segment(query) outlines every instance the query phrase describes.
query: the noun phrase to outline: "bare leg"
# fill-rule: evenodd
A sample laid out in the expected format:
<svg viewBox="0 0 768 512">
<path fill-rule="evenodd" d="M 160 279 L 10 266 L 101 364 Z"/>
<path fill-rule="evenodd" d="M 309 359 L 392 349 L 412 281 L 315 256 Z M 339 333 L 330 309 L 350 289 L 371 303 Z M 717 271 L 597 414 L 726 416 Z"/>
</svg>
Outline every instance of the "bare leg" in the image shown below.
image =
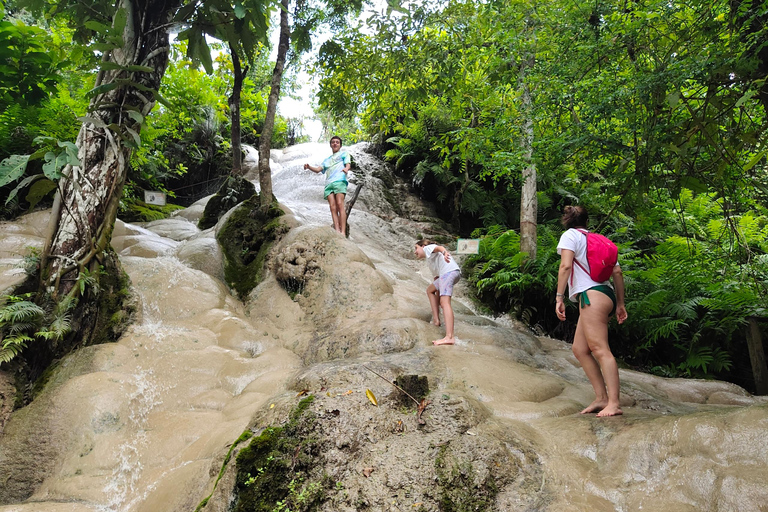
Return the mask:
<svg viewBox="0 0 768 512">
<path fill-rule="evenodd" d="M 583 332 L 583 327 L 582 316 L 580 316 L 577 326 L 572 347 L 572 351 L 580 363 L 595 392 L 596 398 L 591 404 L 581 411 L 581 414 L 585 414 L 600 411 L 607 405 L 608 399 L 602 374 L 598 364 L 589 349 L 586 338 Z"/>
<path fill-rule="evenodd" d="M 619 402 L 619 378 L 617 365 L 608 345 L 608 316 L 613 305 L 610 299 L 606 295 L 596 291 L 588 291 L 588 296 L 592 304 L 580 310 L 580 315 L 573 347 L 574 354 L 580 362 L 595 392 L 596 398 L 582 413 L 599 412 L 598 416 L 602 417 L 622 414 Z"/>
<path fill-rule="evenodd" d="M 338 194 L 330 193 L 327 198 L 330 208 L 330 210 L 333 222 L 334 229 L 338 232 L 340 229 L 339 223 L 339 219 L 337 213 L 336 200 L 335 196 Z"/>
<path fill-rule="evenodd" d="M 440 296 L 440 306 L 442 307 L 443 311 L 446 329 L 446 336 L 442 339 L 433 341 L 433 345 L 452 345 L 455 343 L 454 332 L 454 316 L 451 303 L 451 295 L 446 295 L 444 296 Z"/>
<path fill-rule="evenodd" d="M 335 194 L 336 200 L 336 207 L 338 215 L 339 221 L 340 233 L 346 234 L 346 221 L 345 198 L 345 194 L 339 193 Z"/>
<path fill-rule="evenodd" d="M 428 286 L 427 290 L 427 294 L 430 304 L 432 315 L 432 319 L 431 323 L 434 325 L 439 326 L 441 325 L 440 321 L 439 312 L 439 297 L 438 292 L 433 282 Z"/>
</svg>

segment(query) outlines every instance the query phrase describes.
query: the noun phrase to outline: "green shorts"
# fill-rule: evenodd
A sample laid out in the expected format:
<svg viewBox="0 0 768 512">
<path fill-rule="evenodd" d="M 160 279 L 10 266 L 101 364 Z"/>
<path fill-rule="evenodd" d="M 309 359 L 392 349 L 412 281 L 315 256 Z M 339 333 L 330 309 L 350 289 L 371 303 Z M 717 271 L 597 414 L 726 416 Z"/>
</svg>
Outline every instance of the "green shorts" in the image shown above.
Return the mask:
<svg viewBox="0 0 768 512">
<path fill-rule="evenodd" d="M 327 199 L 330 194 L 346 194 L 347 190 L 347 182 L 341 181 L 336 181 L 327 184 L 324 190 L 324 199 Z"/>
</svg>

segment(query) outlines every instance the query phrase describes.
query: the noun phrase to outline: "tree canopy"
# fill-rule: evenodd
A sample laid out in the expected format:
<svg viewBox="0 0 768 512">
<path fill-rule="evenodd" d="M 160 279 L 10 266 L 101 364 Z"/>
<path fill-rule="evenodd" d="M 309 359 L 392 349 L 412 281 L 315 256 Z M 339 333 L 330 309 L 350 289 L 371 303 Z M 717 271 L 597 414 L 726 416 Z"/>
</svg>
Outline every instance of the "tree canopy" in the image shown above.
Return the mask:
<svg viewBox="0 0 768 512">
<path fill-rule="evenodd" d="M 745 364 L 744 326 L 749 315 L 762 316 L 766 291 L 766 254 L 763 239 L 766 227 L 766 65 L 768 33 L 763 3 L 748 1 L 553 1 L 549 2 L 451 0 L 443 3 L 403 2 L 323 46 L 315 64 L 323 76 L 319 98 L 321 107 L 340 116 L 357 116 L 370 137 L 381 142 L 397 168 L 424 196 L 435 200 L 439 210 L 462 234 L 483 237 L 480 255 L 469 262 L 479 295 L 497 310 L 515 312 L 539 330 L 568 338 L 569 326 L 560 326 L 549 311 L 557 264 L 553 255 L 560 229 L 556 222 L 564 205 L 580 203 L 590 211 L 594 226 L 622 245 L 622 264 L 628 277 L 630 322 L 613 328 L 622 357 L 633 365 L 672 375 L 738 375 Z M 526 122 L 532 122 L 532 155 L 537 171 L 538 258 L 527 263 L 521 256 L 520 192 L 528 155 L 524 140 Z M 526 87 L 530 94 L 531 107 L 525 105 Z"/>
</svg>

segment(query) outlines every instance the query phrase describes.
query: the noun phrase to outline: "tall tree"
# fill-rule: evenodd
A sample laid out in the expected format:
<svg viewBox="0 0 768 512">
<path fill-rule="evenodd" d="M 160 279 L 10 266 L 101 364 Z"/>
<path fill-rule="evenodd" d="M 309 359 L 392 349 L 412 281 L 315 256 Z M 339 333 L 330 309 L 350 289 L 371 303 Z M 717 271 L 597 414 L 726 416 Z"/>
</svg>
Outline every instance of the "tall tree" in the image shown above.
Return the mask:
<svg viewBox="0 0 768 512">
<path fill-rule="evenodd" d="M 86 5 L 74 0 L 60 0 L 47 14 L 65 15 L 76 29 L 76 39 L 103 53 L 96 85 L 92 91 L 89 109 L 77 138 L 77 158 L 69 158 L 58 187 L 46 244 L 41 256 L 39 302 L 54 302 L 54 308 L 69 310 L 72 323 L 67 343 L 35 346 L 35 371 L 42 371 L 51 359 L 75 344 L 86 345 L 95 337 L 100 314 L 109 314 L 99 309 L 98 294 L 105 280 L 120 281 L 121 271 L 116 256 L 109 251 L 112 232 L 132 150 L 140 145 L 140 133 L 144 120 L 158 100 L 160 84 L 168 63 L 170 29 L 180 25 L 189 27 L 182 33 L 189 40 L 188 51 L 193 59 L 211 69 L 211 54 L 204 36 L 216 34 L 223 19 L 233 27 L 229 39 L 245 47 L 253 46 L 258 39 L 266 37 L 268 17 L 264 15 L 270 3 L 253 0 L 248 11 L 242 2 L 231 3 L 219 0 L 193 1 L 183 5 L 183 0 L 120 0 L 115 4 L 99 1 Z M 39 0 L 30 0 L 36 7 L 41 8 Z"/>
<path fill-rule="evenodd" d="M 230 50 L 233 66 L 233 90 L 228 100 L 231 118 L 231 137 L 233 157 L 232 175 L 242 174 L 242 157 L 240 123 L 240 100 L 243 81 L 250 65 L 259 51 L 267 44 L 270 12 L 273 6 L 273 0 L 205 0 L 197 8 L 180 12 L 176 20 L 183 21 L 187 28 L 179 34 L 179 39 L 189 40 L 188 55 L 195 63 L 202 64 L 209 74 L 213 72 L 213 66 L 210 49 L 207 44 L 206 35 L 225 42 Z"/>
<path fill-rule="evenodd" d="M 248 66 L 243 69 L 237 50 L 230 43 L 230 53 L 232 58 L 233 68 L 233 86 L 231 94 L 228 99 L 231 119 L 231 140 L 233 157 L 232 174 L 239 177 L 242 173 L 242 156 L 241 129 L 240 102 L 243 81 L 248 71 Z"/>
<path fill-rule="evenodd" d="M 322 0 L 315 4 L 307 0 L 295 0 L 293 16 L 294 23 L 292 28 L 289 17 L 291 4 L 289 0 L 280 0 L 280 31 L 277 56 L 273 74 L 264 126 L 259 142 L 259 168 L 261 199 L 260 208 L 266 212 L 272 200 L 272 184 L 269 160 L 274 122 L 289 50 L 293 46 L 294 56 L 297 60 L 301 54 L 312 48 L 311 34 L 320 24 L 329 23 L 339 32 L 345 26 L 347 13 L 360 11 L 363 0 Z"/>
<path fill-rule="evenodd" d="M 529 259 L 535 260 L 537 256 L 537 215 L 538 211 L 537 194 L 537 179 L 536 164 L 533 157 L 534 129 L 533 114 L 533 102 L 529 80 L 529 75 L 535 64 L 535 55 L 532 47 L 535 40 L 535 34 L 531 17 L 526 16 L 526 35 L 531 34 L 527 43 L 519 65 L 520 69 L 519 84 L 523 115 L 522 140 L 523 157 L 525 164 L 522 174 L 522 185 L 520 205 L 520 251 L 528 254 Z"/>
<path fill-rule="evenodd" d="M 131 152 L 140 142 L 139 135 L 144 118 L 154 106 L 170 52 L 168 32 L 181 0 L 142 2 L 134 0 L 121 0 L 117 3 L 111 26 L 101 25 L 94 21 L 86 22 L 106 36 L 103 46 L 104 57 L 87 116 L 79 133 L 77 142 L 81 166 L 68 166 L 59 185 L 59 191 L 52 216 L 51 236 L 42 255 L 43 278 L 47 290 L 56 301 L 74 294 L 75 284 L 84 273 L 97 274 L 99 260 L 108 248 Z"/>
<path fill-rule="evenodd" d="M 281 0 L 280 23 L 280 31 L 277 56 L 272 78 L 265 119 L 259 142 L 259 163 L 260 199 L 260 207 L 264 214 L 268 211 L 273 200 L 271 170 L 269 163 L 271 148 L 271 140 L 274 128 L 274 122 L 282 81 L 286 58 L 290 43 L 290 29 L 288 17 L 289 0 Z"/>
</svg>

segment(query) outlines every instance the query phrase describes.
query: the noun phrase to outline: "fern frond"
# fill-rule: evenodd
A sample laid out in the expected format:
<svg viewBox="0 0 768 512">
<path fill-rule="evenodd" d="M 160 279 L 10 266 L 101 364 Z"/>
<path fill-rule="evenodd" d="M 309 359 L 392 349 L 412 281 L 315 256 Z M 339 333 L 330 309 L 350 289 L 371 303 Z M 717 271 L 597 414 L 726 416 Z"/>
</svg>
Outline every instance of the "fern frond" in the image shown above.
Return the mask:
<svg viewBox="0 0 768 512">
<path fill-rule="evenodd" d="M 71 329 L 71 316 L 68 312 L 64 314 L 56 317 L 47 329 L 42 329 L 34 334 L 47 340 L 61 340 Z"/>
<path fill-rule="evenodd" d="M 684 319 L 667 319 L 667 321 L 648 333 L 648 338 L 655 342 L 662 339 L 666 339 L 670 338 L 679 339 L 681 334 L 677 331 L 681 328 L 688 327 L 688 325 Z"/>
<path fill-rule="evenodd" d="M 7 323 L 14 323 L 23 322 L 27 320 L 42 316 L 45 312 L 41 307 L 34 303 L 29 301 L 20 301 L 8 304 L 1 309 L 0 310 L 0 326 Z"/>
<path fill-rule="evenodd" d="M 664 308 L 664 313 L 670 316 L 688 321 L 694 320 L 698 316 L 696 308 L 706 299 L 703 297 L 695 297 L 683 302 L 672 302 Z"/>
<path fill-rule="evenodd" d="M 22 351 L 27 345 L 27 343 L 32 341 L 32 338 L 25 335 L 18 335 L 16 336 L 8 336 L 2 340 L 2 346 L 0 349 L 0 363 L 10 361 Z"/>
</svg>

